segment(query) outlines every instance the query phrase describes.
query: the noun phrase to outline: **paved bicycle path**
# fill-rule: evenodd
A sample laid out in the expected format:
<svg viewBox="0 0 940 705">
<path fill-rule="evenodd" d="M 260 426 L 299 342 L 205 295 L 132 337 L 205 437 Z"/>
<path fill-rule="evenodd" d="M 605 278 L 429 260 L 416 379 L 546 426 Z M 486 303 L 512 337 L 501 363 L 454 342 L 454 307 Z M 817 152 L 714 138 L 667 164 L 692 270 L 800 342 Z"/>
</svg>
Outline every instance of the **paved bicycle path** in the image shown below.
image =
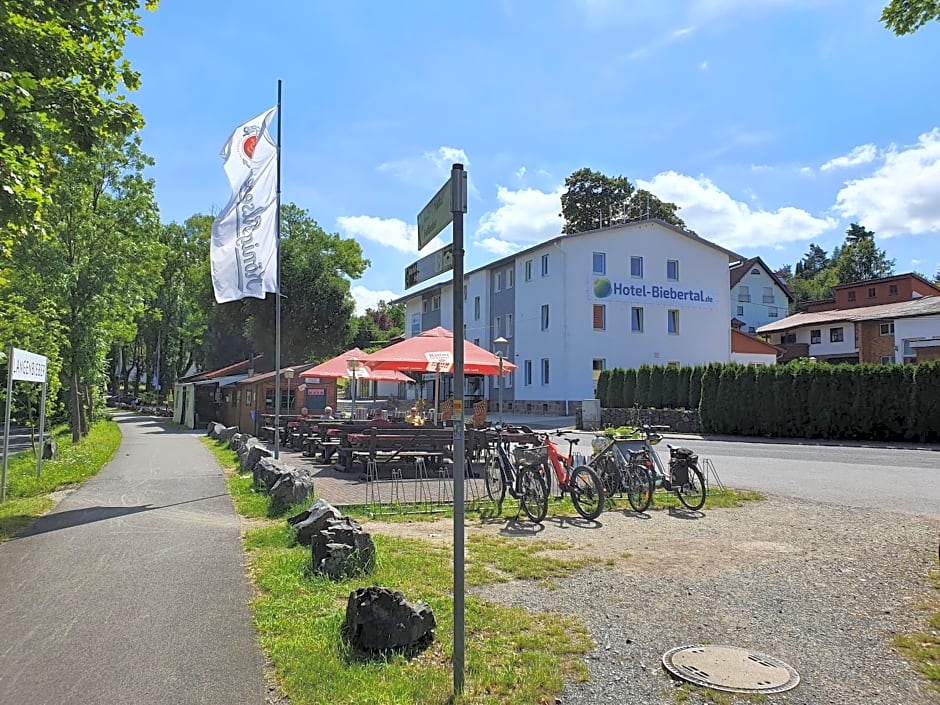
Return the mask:
<svg viewBox="0 0 940 705">
<path fill-rule="evenodd" d="M 138 705 L 261 705 L 264 700 L 261 655 L 249 614 L 250 589 L 245 574 L 238 523 L 218 465 L 192 432 L 171 432 L 155 419 L 128 415 L 116 417 L 124 437 L 115 457 L 103 470 L 17 538 L 0 545 L 0 702 L 36 705 Z"/>
</svg>

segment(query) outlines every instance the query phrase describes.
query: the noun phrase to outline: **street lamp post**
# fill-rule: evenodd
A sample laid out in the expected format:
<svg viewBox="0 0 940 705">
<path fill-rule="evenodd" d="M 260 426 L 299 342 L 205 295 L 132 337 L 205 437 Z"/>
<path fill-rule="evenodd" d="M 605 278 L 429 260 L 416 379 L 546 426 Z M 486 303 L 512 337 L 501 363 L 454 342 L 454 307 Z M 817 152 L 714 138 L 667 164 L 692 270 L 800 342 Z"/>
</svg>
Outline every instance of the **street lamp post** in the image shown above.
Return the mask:
<svg viewBox="0 0 940 705">
<path fill-rule="evenodd" d="M 291 404 L 291 381 L 295 375 L 295 372 L 292 368 L 288 368 L 283 371 L 284 376 L 287 380 L 287 410 L 289 415 L 295 404 Z"/>
<path fill-rule="evenodd" d="M 498 359 L 499 368 L 498 405 L 498 422 L 501 427 L 503 423 L 503 388 L 504 384 L 503 369 L 504 354 L 501 349 L 495 353 Z M 501 336 L 493 340 L 493 345 L 506 345 L 509 341 Z"/>
<path fill-rule="evenodd" d="M 357 385 L 356 373 L 360 366 L 360 362 L 356 357 L 352 357 L 347 360 L 347 367 L 352 376 L 351 381 L 352 386 L 351 391 L 351 404 L 352 402 L 351 418 L 355 419 L 356 413 L 356 407 Z"/>
</svg>

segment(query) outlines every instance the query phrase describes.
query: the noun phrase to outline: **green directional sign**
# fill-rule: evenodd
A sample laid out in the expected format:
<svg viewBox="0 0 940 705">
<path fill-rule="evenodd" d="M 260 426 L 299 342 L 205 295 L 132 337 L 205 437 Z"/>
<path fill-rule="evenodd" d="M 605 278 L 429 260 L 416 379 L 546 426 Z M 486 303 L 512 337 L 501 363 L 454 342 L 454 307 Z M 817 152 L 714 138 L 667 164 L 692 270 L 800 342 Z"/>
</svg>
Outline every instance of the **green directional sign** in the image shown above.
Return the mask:
<svg viewBox="0 0 940 705">
<path fill-rule="evenodd" d="M 449 179 L 428 203 L 418 216 L 417 220 L 418 230 L 418 250 L 422 249 L 452 222 L 453 218 L 452 205 L 451 180 Z"/>
</svg>

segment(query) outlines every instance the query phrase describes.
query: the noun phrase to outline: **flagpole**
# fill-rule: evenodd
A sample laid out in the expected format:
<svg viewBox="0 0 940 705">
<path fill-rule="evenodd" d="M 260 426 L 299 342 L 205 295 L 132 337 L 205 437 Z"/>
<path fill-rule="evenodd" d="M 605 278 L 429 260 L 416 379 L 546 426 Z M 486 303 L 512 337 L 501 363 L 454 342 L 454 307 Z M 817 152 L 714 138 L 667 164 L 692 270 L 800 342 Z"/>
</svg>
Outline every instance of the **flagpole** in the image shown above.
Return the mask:
<svg viewBox="0 0 940 705">
<path fill-rule="evenodd" d="M 279 459 L 280 431 L 280 405 L 281 391 L 280 386 L 281 370 L 281 241 L 280 223 L 281 219 L 281 105 L 282 81 L 278 78 L 277 87 L 277 138 L 276 171 L 276 259 L 277 275 L 275 325 L 275 369 L 275 421 L 274 458 Z"/>
</svg>

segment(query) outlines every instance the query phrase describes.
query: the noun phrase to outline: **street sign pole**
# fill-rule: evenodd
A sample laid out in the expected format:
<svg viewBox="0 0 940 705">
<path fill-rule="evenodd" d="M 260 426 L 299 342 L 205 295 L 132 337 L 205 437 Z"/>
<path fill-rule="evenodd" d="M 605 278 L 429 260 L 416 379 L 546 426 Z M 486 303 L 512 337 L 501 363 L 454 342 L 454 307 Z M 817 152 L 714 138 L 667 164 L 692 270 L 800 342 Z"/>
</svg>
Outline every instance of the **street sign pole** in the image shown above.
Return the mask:
<svg viewBox="0 0 940 705">
<path fill-rule="evenodd" d="M 7 360 L 7 367 L 8 375 L 6 391 L 6 404 L 3 443 L 3 451 L 2 474 L 0 477 L 0 503 L 5 500 L 6 479 L 8 467 L 9 438 L 10 430 L 12 399 L 12 391 L 14 356 L 14 352 L 11 347 Z"/>
<path fill-rule="evenodd" d="M 45 416 L 47 392 L 47 381 L 44 381 L 42 385 L 40 413 L 39 426 L 39 449 L 37 461 L 37 479 L 41 478 L 43 457 L 45 448 Z"/>
<path fill-rule="evenodd" d="M 453 657 L 455 694 L 462 693 L 464 686 L 465 654 L 465 586 L 464 503 L 466 468 L 464 418 L 464 307 L 463 290 L 464 268 L 464 214 L 467 210 L 467 173 L 461 164 L 453 164 L 450 182 L 453 219 L 453 318 L 454 398 L 452 418 L 454 458 L 453 470 L 454 486 L 453 490 L 454 506 L 454 579 L 453 592 L 454 598 Z"/>
</svg>

